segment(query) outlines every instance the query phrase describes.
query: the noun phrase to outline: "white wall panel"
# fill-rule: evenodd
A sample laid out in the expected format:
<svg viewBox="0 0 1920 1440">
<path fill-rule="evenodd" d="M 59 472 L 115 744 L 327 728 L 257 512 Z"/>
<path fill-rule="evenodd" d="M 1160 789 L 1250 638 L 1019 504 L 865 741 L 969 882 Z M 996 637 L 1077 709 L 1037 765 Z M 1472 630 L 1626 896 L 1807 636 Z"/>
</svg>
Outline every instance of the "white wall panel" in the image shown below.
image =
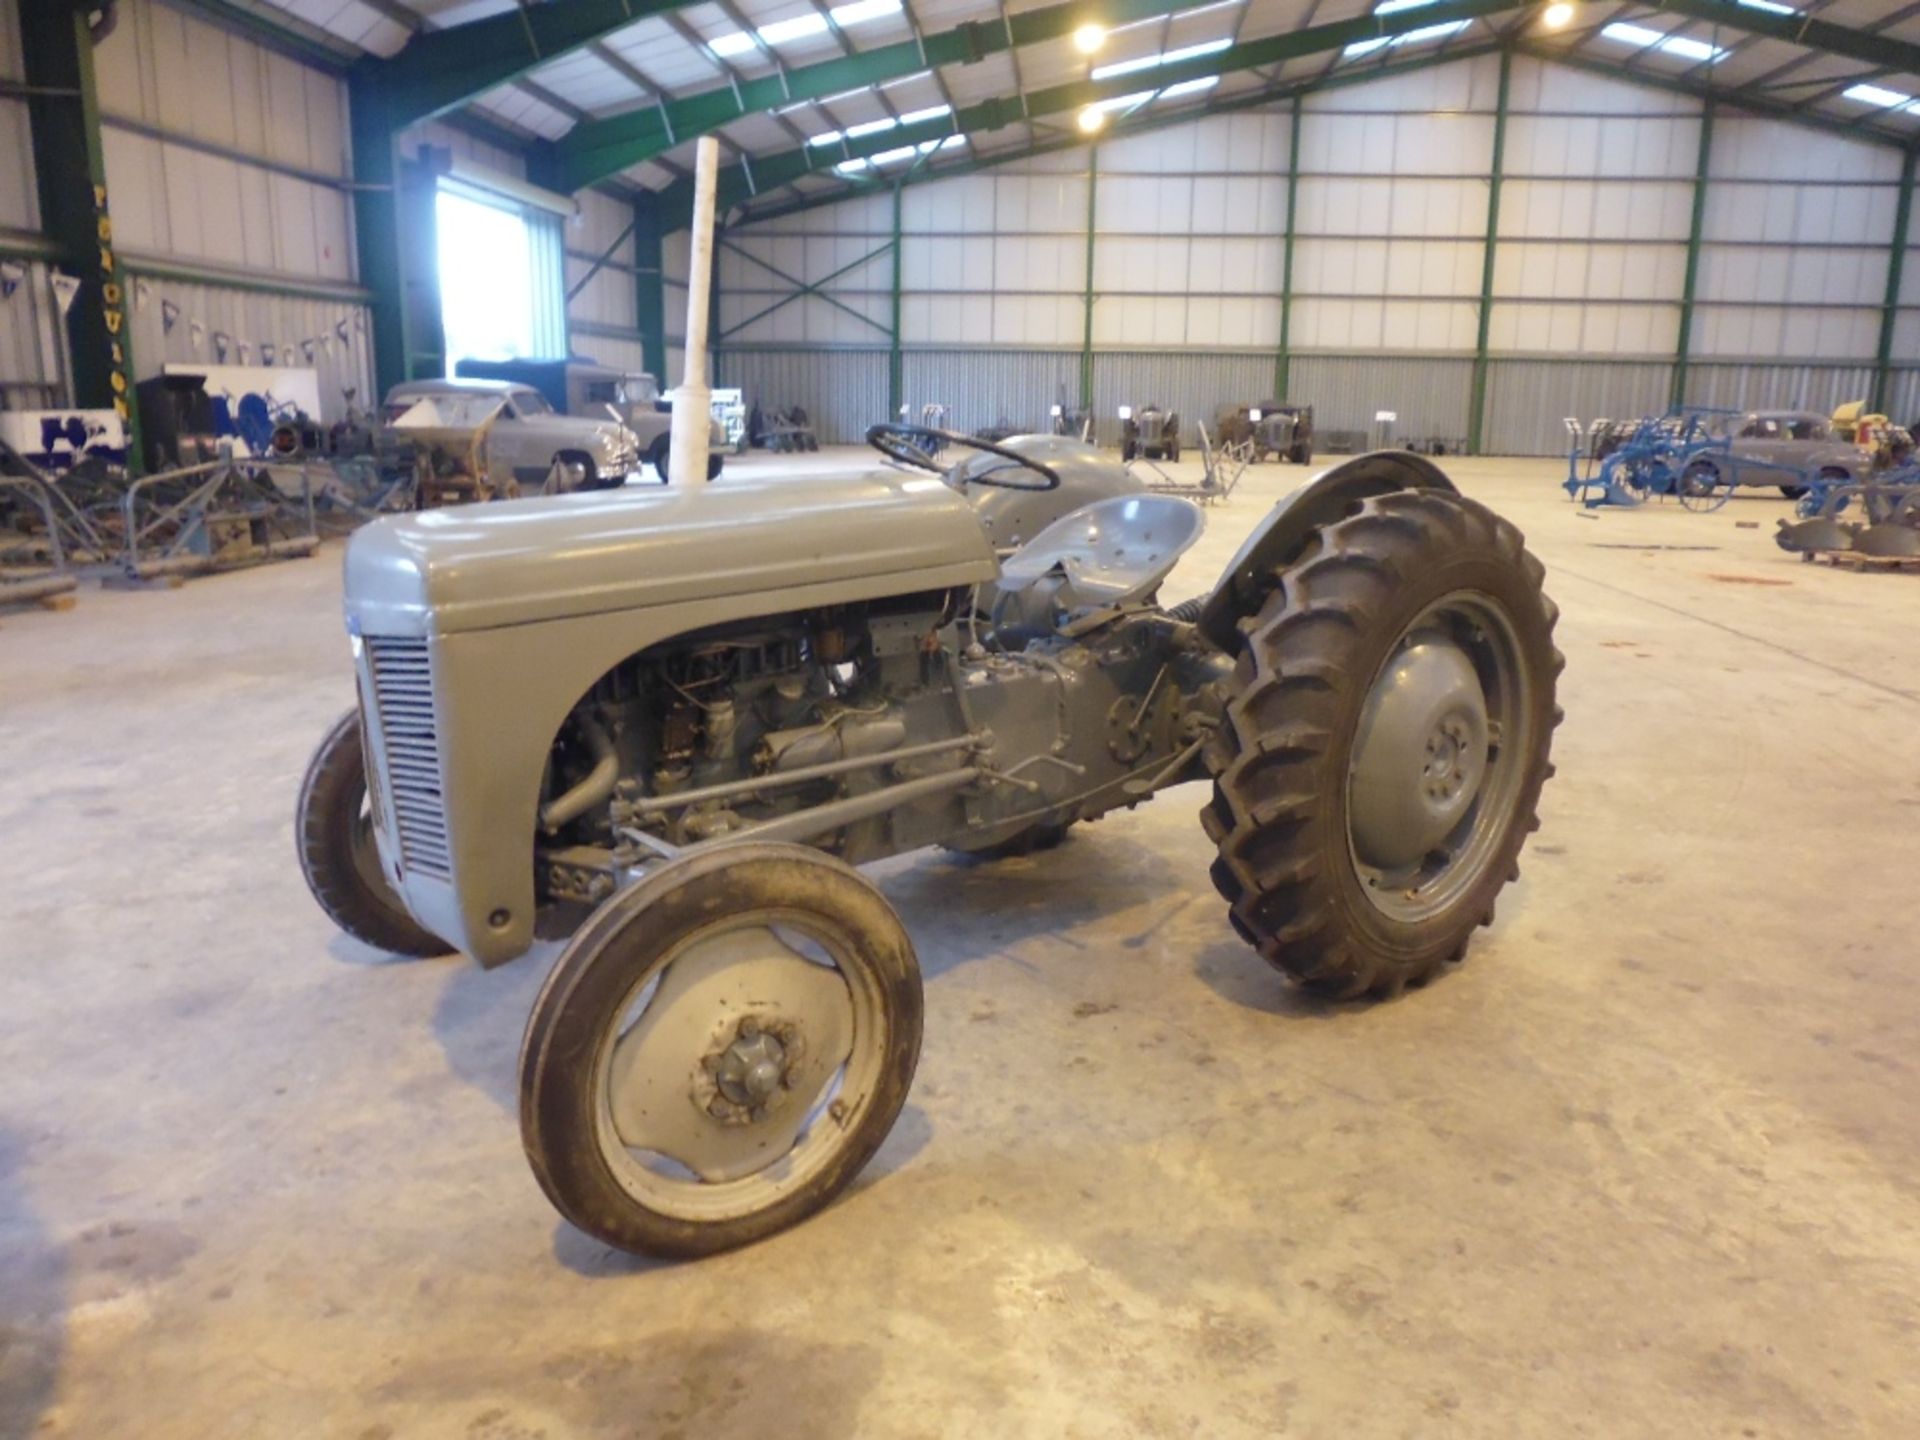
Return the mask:
<svg viewBox="0 0 1920 1440">
<path fill-rule="evenodd" d="M 638 339 L 615 337 L 596 334 L 581 334 L 576 332 L 572 338 L 572 352 L 599 363 L 626 371 L 641 371 L 647 369 L 642 353 L 642 344 Z"/>
<path fill-rule="evenodd" d="M 1717 176 L 1709 187 L 1702 234 L 1709 239 L 1805 244 L 1888 244 L 1897 206 L 1898 185 L 1829 184 L 1791 181 L 1762 182 L 1723 180 Z M 1715 165 L 1719 153 L 1716 136 Z"/>
<path fill-rule="evenodd" d="M 1878 311 L 1822 308 L 1799 308 L 1739 305 L 1702 307 L 1695 316 L 1693 352 L 1700 356 L 1789 357 L 1796 359 L 1855 359 L 1875 355 L 1880 320 Z"/>
<path fill-rule="evenodd" d="M 1601 239 L 1663 239 L 1685 242 L 1690 232 L 1693 191 L 1692 182 L 1646 180 L 1597 184 L 1590 180 L 1538 180 L 1512 179 L 1503 184 L 1501 232 L 1521 236 L 1577 237 L 1590 236 Z"/>
<path fill-rule="evenodd" d="M 187 137 L 258 155 L 262 159 L 339 178 L 349 174 L 349 148 L 346 91 L 342 81 L 184 13 L 147 0 L 121 0 L 119 25 L 95 50 L 100 103 L 105 117 L 122 117 Z"/>
<path fill-rule="evenodd" d="M 1664 91 L 1518 55 L 1511 64 L 1510 107 L 1515 114 L 1547 112 L 1577 113 L 1596 112 L 1617 115 L 1667 114 L 1696 108 L 1693 102 Z M 1498 62 L 1490 56 L 1482 63 L 1491 68 Z"/>
<path fill-rule="evenodd" d="M 1817 181 L 1837 177 L 1898 183 L 1901 163 L 1897 150 L 1755 116 L 1723 111 L 1715 121 L 1713 173 L 1716 177 L 1745 177 L 1771 180 L 1794 179 Z"/>
<path fill-rule="evenodd" d="M 350 203 L 342 191 L 108 125 L 102 136 L 117 237 L 124 250 L 299 277 L 346 281 L 354 275 Z"/>
<path fill-rule="evenodd" d="M 35 231 L 39 224 L 38 202 L 28 123 L 28 109 L 24 102 L 0 98 L 0 226 Z"/>
<path fill-rule="evenodd" d="M 1517 114 L 1510 117 L 1504 162 L 1509 175 L 1692 178 L 1697 162 L 1700 123 L 1695 118 L 1651 117 L 1615 117 Z"/>
<path fill-rule="evenodd" d="M 39 222 L 38 203 L 28 124 L 28 108 L 24 100 L 0 99 L 0 228 L 37 230 Z M 0 78 L 18 81 L 24 76 L 19 29 L 18 0 L 0 0 Z"/>
</svg>

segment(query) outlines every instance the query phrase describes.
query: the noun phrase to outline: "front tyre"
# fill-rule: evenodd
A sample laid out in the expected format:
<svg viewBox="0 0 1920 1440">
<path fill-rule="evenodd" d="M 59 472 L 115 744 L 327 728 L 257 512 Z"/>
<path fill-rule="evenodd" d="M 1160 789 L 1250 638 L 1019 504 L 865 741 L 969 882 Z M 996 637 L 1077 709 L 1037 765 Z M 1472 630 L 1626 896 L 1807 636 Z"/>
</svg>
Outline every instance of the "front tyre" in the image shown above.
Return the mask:
<svg viewBox="0 0 1920 1440">
<path fill-rule="evenodd" d="M 745 1245 L 789 1227 L 828 1204 L 878 1151 L 904 1103 L 921 1047 L 923 1004 L 917 958 L 900 919 L 874 886 L 851 867 L 805 846 L 744 842 L 672 860 L 601 907 L 571 941 L 544 986 L 530 1019 L 520 1057 L 523 1148 L 544 1191 L 567 1221 L 611 1246 L 648 1255 L 690 1258 Z"/>
<path fill-rule="evenodd" d="M 1219 853 L 1211 871 L 1239 934 L 1303 986 L 1337 997 L 1395 994 L 1462 958 L 1474 927 L 1491 923 L 1497 892 L 1513 878 L 1549 765 L 1556 677 L 1565 663 L 1551 641 L 1557 610 L 1542 592 L 1543 570 L 1514 527 L 1471 499 L 1414 489 L 1366 499 L 1351 515 L 1316 532 L 1253 616 L 1244 619 L 1222 723 L 1203 752 L 1216 787 L 1201 818 Z"/>
<path fill-rule="evenodd" d="M 351 709 L 333 726 L 310 761 L 300 789 L 295 820 L 296 843 L 303 874 L 314 899 L 339 928 L 373 948 L 397 955 L 428 957 L 449 954 L 450 946 L 413 920 L 387 882 L 380 865 L 374 836 L 359 715 Z"/>
</svg>

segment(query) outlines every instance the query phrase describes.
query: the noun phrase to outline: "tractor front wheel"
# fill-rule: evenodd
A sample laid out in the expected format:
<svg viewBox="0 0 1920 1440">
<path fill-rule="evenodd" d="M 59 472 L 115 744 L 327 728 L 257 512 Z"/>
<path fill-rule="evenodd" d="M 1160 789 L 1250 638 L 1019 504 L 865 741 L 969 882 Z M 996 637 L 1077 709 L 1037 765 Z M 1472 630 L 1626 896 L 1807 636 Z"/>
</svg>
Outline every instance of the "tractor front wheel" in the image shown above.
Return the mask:
<svg viewBox="0 0 1920 1440">
<path fill-rule="evenodd" d="M 541 1186 L 561 1214 L 591 1236 L 630 1252 L 680 1258 L 710 1254 L 764 1238 L 816 1212 L 847 1186 L 880 1147 L 904 1104 L 920 1050 L 924 998 L 913 948 L 899 917 L 871 881 L 838 860 L 798 845 L 743 842 L 672 859 L 600 907 L 564 950 L 535 1004 L 520 1057 L 523 1146 Z"/>
<path fill-rule="evenodd" d="M 350 710 L 335 724 L 311 759 L 300 789 L 295 820 L 295 837 L 302 871 L 314 899 L 339 928 L 373 948 L 397 955 L 428 957 L 448 954 L 451 947 L 413 920 L 383 876 L 376 848 L 358 711 Z"/>
<path fill-rule="evenodd" d="M 1513 877 L 1550 764 L 1556 678 L 1564 663 L 1551 638 L 1558 612 L 1542 591 L 1543 570 L 1513 526 L 1472 500 L 1428 489 L 1372 497 L 1313 535 L 1253 615 L 1244 618 L 1222 722 L 1203 752 L 1215 789 L 1201 819 L 1219 852 L 1211 873 L 1241 936 L 1303 986 L 1337 997 L 1386 996 L 1428 980 L 1461 957 L 1475 928 L 1492 922 L 1496 894 Z"/>
</svg>

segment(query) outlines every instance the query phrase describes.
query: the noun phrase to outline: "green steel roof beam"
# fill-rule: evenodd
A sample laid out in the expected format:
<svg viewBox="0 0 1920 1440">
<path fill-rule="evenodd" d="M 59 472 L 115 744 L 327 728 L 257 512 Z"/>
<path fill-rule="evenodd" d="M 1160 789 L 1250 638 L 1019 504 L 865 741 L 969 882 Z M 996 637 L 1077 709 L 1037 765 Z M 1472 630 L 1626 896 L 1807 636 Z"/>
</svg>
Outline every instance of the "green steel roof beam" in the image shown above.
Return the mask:
<svg viewBox="0 0 1920 1440">
<path fill-rule="evenodd" d="M 1369 15 L 1256 40 L 1193 59 L 1093 81 L 1074 81 L 1030 92 L 1023 107 L 1018 99 L 996 97 L 934 119 L 898 126 L 831 147 L 809 147 L 760 158 L 754 166 L 760 189 L 767 190 L 810 173 L 827 171 L 842 160 L 864 158 L 952 135 L 997 130 L 1029 118 L 1078 110 L 1087 105 L 1147 90 L 1157 91 L 1184 81 L 1276 64 L 1382 35 L 1394 35 L 1449 20 L 1471 18 L 1511 10 L 1534 0 L 1437 0 L 1433 4 L 1382 15 Z M 670 223 L 683 223 L 682 214 L 691 214 L 691 187 L 677 182 L 659 191 Z M 732 175 L 721 179 L 717 202 L 722 211 L 748 198 Z M 576 186 L 597 176 L 571 177 Z"/>
<path fill-rule="evenodd" d="M 580 126 L 553 143 L 549 184 L 567 192 L 628 168 L 689 138 L 752 114 L 806 99 L 817 99 L 948 65 L 969 64 L 990 55 L 1067 36 L 1090 19 L 1115 25 L 1158 16 L 1181 7 L 1166 0 L 1075 0 L 998 19 L 970 22 L 917 41 L 911 39 L 740 83 Z M 1272 63 L 1379 36 L 1398 34 L 1437 22 L 1517 9 L 1538 0 L 1436 0 L 1435 4 L 1382 16 L 1369 15 L 1255 42 L 1186 63 L 1120 77 L 1096 98 L 1219 72 L 1228 57 L 1261 50 L 1265 58 L 1240 62 L 1235 68 Z M 928 133 L 942 137 L 965 128 L 960 111 L 933 124 Z M 820 147 L 822 160 L 833 161 L 863 154 L 858 141 L 845 147 Z M 1071 86 L 1029 94 L 1029 113 L 1040 114 L 1039 99 Z M 897 128 L 886 133 L 898 143 L 905 133 Z M 881 153 L 894 144 L 882 144 L 865 153 Z"/>
<path fill-rule="evenodd" d="M 1502 47 L 1491 41 L 1469 50 L 1411 57 L 1384 68 L 1359 71 L 1321 81 L 1311 79 L 1249 91 L 1203 105 L 1159 113 L 1150 110 L 1116 120 L 1092 137 L 1073 132 L 907 175 L 902 183 L 915 184 L 955 178 L 1041 155 L 1051 154 L 1194 122 L 1205 117 L 1231 113 L 1389 77 L 1408 74 L 1497 53 Z M 741 223 L 759 223 L 844 201 L 859 190 L 848 188 L 749 211 Z M 685 226 L 686 215 L 663 219 L 663 224 Z"/>
<path fill-rule="evenodd" d="M 1920 75 L 1920 43 L 1905 41 L 1801 14 L 1779 14 L 1734 0 L 1655 0 L 1654 9 L 1840 56 Z"/>
<path fill-rule="evenodd" d="M 381 89 L 389 121 L 397 128 L 443 113 L 501 84 L 516 80 L 534 67 L 584 47 L 641 20 L 682 9 L 690 0 L 566 0 L 511 10 L 476 21 L 415 34 L 399 52 L 387 60 L 367 59 L 355 67 L 360 79 Z"/>
</svg>

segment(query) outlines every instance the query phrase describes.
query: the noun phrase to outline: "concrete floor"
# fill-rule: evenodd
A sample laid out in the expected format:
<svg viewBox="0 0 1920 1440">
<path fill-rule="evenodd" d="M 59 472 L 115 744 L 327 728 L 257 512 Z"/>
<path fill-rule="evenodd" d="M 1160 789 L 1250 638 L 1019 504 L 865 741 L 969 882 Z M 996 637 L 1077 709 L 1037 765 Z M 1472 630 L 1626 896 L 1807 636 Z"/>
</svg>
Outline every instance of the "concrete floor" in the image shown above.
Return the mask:
<svg viewBox="0 0 1920 1440">
<path fill-rule="evenodd" d="M 902 1123 L 856 1190 L 815 1221 L 750 1251 L 691 1265 L 649 1265 L 609 1252 L 558 1223 L 522 1161 L 513 1069 L 524 1018 L 552 950 L 486 974 L 460 959 L 391 964 L 337 935 L 306 896 L 293 857 L 289 810 L 309 747 L 352 696 L 338 608 L 338 554 L 141 595 L 85 591 L 75 611 L 0 616 L 0 953 L 0 1436 L 519 1440 L 612 1436 L 1911 1436 L 1920 1432 L 1919 992 L 1911 870 L 1920 806 L 1920 581 L 1800 565 L 1768 539 L 1782 501 L 1747 497 L 1706 518 L 1668 507 L 1585 516 L 1565 503 L 1551 462 L 1453 462 L 1462 484 L 1518 521 L 1548 566 L 1567 658 L 1559 766 L 1524 873 L 1461 972 L 1390 1005 L 1333 1008 L 1300 999 L 1233 937 L 1209 885 L 1195 787 L 1084 829 L 1054 855 L 981 867 L 921 853 L 877 870 L 917 938 L 929 984 L 925 1056 Z M 1297 470 L 1253 471 L 1167 592 L 1199 591 Z"/>
</svg>

